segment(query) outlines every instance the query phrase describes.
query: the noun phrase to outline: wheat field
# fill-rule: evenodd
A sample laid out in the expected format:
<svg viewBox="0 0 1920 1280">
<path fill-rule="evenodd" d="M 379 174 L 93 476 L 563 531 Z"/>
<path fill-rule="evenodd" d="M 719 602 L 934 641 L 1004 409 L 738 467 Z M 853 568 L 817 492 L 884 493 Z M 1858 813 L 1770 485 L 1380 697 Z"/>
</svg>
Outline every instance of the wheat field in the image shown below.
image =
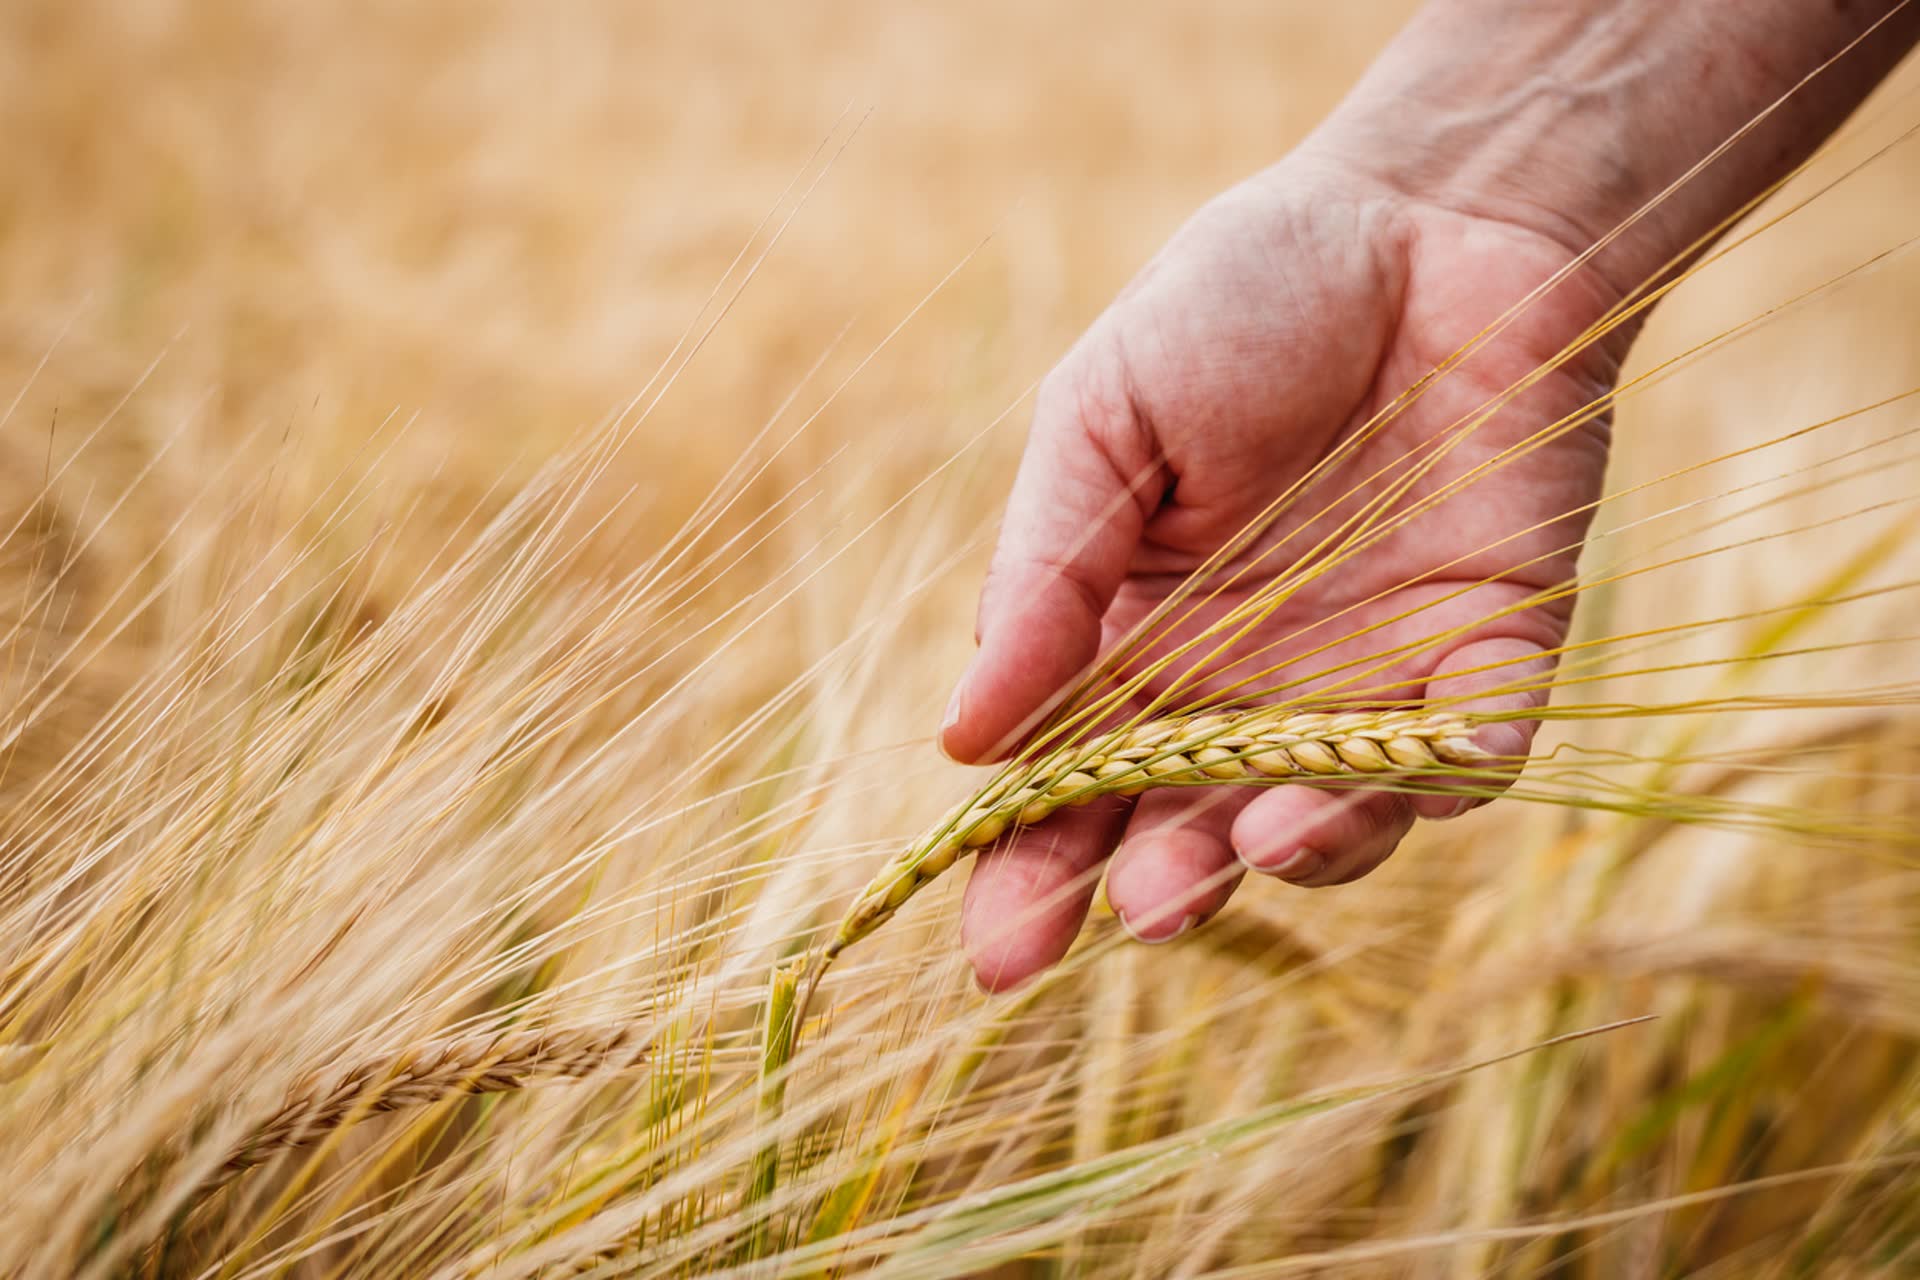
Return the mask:
<svg viewBox="0 0 1920 1280">
<path fill-rule="evenodd" d="M 1767 208 L 1795 210 L 1680 285 L 1637 345 L 1596 545 L 1568 685 L 1515 797 L 1416 836 L 1366 882 L 1323 891 L 1250 883 L 1223 916 L 1167 948 L 1141 949 L 1099 910 L 1062 968 L 1009 996 L 975 989 L 957 947 L 958 874 L 932 880 L 804 994 L 767 976 L 826 943 L 866 886 L 986 784 L 932 748 L 1037 379 L 1193 207 L 1297 141 L 1337 100 L 1413 4 L 1014 5 L 272 4 L 264 0 L 19 0 L 0 9 L 0 615 L 6 635 L 0 817 L 0 1274 L 11 1276 L 1872 1276 L 1920 1266 L 1920 634 L 1916 629 L 1920 269 L 1905 251 L 1920 198 L 1920 76 L 1896 75 L 1826 161 Z"/>
</svg>

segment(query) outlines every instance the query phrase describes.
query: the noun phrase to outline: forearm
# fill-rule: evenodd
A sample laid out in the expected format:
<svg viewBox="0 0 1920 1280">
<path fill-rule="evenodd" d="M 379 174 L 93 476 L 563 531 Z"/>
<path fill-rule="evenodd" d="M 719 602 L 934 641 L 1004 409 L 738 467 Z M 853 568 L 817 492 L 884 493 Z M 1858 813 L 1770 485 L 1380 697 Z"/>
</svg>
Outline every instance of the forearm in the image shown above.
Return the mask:
<svg viewBox="0 0 1920 1280">
<path fill-rule="evenodd" d="M 1311 142 L 1412 196 L 1527 225 L 1581 250 L 1630 218 L 1717 147 L 1791 91 L 1791 96 L 1736 145 L 1642 220 L 1596 264 L 1617 287 L 1630 289 L 1817 148 L 1920 37 L 1920 2 L 1898 12 L 1889 0 L 1430 0 Z M 1802 81 L 1843 50 L 1844 56 L 1803 86 Z"/>
</svg>

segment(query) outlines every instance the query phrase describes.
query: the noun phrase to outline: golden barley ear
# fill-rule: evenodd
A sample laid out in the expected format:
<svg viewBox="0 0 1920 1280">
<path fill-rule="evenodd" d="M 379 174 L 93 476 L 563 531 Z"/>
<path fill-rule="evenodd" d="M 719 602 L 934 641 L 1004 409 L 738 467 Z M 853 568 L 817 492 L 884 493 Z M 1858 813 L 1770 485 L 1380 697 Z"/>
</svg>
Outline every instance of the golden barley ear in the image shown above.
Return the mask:
<svg viewBox="0 0 1920 1280">
<path fill-rule="evenodd" d="M 1028 764 L 1011 767 L 874 875 L 846 912 L 826 946 L 812 979 L 835 957 L 882 926 L 904 904 L 967 853 L 985 847 L 1010 830 L 1039 823 L 1063 807 L 1081 805 L 1106 795 L 1134 796 L 1154 788 L 1248 783 L 1331 782 L 1396 775 L 1408 778 L 1429 777 L 1497 763 L 1472 741 L 1476 721 L 1465 715 L 1412 710 L 1325 712 L 1281 705 L 1231 712 L 1160 718 L 1060 746 Z"/>
</svg>

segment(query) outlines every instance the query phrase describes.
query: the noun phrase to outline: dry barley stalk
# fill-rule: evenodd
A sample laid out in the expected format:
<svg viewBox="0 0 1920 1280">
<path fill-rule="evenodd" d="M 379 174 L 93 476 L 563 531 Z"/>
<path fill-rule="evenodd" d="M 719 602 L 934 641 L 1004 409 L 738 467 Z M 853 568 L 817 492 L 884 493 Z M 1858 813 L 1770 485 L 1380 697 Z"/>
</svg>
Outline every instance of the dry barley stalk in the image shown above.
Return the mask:
<svg viewBox="0 0 1920 1280">
<path fill-rule="evenodd" d="M 883 868 L 860 894 L 825 947 L 813 976 L 842 951 L 881 927 L 904 903 L 966 853 L 987 846 L 1009 830 L 1041 821 L 1063 807 L 1084 804 L 1105 795 L 1131 796 L 1156 787 L 1239 782 L 1336 781 L 1381 774 L 1426 775 L 1493 763 L 1470 738 L 1476 722 L 1464 715 L 1416 710 L 1327 712 L 1272 706 L 1235 711 L 1159 718 L 1066 744 L 1034 759 L 1016 763 Z"/>
</svg>

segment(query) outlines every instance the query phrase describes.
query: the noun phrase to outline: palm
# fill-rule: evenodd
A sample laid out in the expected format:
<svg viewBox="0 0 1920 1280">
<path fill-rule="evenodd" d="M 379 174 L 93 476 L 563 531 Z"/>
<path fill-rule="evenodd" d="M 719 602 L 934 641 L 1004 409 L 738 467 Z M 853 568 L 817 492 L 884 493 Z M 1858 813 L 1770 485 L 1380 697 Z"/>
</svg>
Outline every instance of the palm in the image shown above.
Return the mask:
<svg viewBox="0 0 1920 1280">
<path fill-rule="evenodd" d="M 1461 487 L 1458 478 L 1594 398 L 1609 370 L 1590 361 L 1557 370 L 1447 451 L 1446 459 L 1390 502 L 1396 514 L 1425 503 L 1424 514 L 1358 552 L 1342 555 L 1337 572 L 1313 573 L 1343 521 L 1405 474 L 1419 447 L 1478 415 L 1576 332 L 1591 297 L 1545 299 L 1328 468 L 1322 462 L 1568 260 L 1566 252 L 1537 237 L 1434 209 L 1396 211 L 1396 234 L 1342 250 L 1310 243 L 1327 231 L 1324 204 L 1314 225 L 1283 229 L 1285 256 L 1204 224 L 1180 238 L 1124 299 L 1118 341 L 1128 355 L 1133 404 L 1163 450 L 1170 486 L 1146 524 L 1131 567 L 1103 621 L 1103 652 L 1162 606 L 1184 581 L 1272 502 L 1288 494 L 1285 513 L 1243 559 L 1230 589 L 1176 613 L 1180 625 L 1161 629 L 1151 653 L 1187 652 L 1142 689 L 1142 700 L 1157 698 L 1188 662 L 1206 659 L 1182 691 L 1242 685 L 1263 670 L 1281 668 L 1262 688 L 1331 673 L 1315 683 L 1371 692 L 1390 685 L 1417 697 L 1448 650 L 1422 647 L 1384 665 L 1371 657 L 1473 624 L 1570 575 L 1583 520 L 1567 517 L 1593 498 L 1605 463 L 1604 440 L 1596 430 L 1576 430 Z M 1280 578 L 1289 579 L 1286 603 L 1223 655 L 1193 640 Z M 1549 646 L 1564 631 L 1565 614 L 1544 611 L 1503 620 L 1499 628 Z M 1307 281 L 1297 275 L 1303 259 L 1322 267 Z M 1233 205 L 1206 218 L 1243 216 Z"/>
</svg>

